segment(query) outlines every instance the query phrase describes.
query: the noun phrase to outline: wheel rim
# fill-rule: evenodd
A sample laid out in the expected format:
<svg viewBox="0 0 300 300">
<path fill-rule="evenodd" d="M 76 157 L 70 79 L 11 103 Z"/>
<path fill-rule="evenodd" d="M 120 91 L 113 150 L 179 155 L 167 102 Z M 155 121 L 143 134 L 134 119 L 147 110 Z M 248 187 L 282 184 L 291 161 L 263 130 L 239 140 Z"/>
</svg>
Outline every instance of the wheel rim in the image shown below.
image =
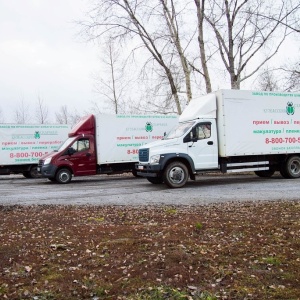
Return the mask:
<svg viewBox="0 0 300 300">
<path fill-rule="evenodd" d="M 169 175 L 170 181 L 175 184 L 179 184 L 184 181 L 185 175 L 185 173 L 183 169 L 179 167 L 175 167 L 170 170 Z"/>
<path fill-rule="evenodd" d="M 39 174 L 37 170 L 37 167 L 33 167 L 30 171 L 30 175 L 34 178 L 38 177 Z"/>
<path fill-rule="evenodd" d="M 300 174 L 300 160 L 296 159 L 294 160 L 292 160 L 290 166 L 291 173 L 295 176 L 299 176 Z"/>
<path fill-rule="evenodd" d="M 59 176 L 60 181 L 63 182 L 67 182 L 68 181 L 70 176 L 69 175 L 67 172 L 62 172 Z"/>
</svg>

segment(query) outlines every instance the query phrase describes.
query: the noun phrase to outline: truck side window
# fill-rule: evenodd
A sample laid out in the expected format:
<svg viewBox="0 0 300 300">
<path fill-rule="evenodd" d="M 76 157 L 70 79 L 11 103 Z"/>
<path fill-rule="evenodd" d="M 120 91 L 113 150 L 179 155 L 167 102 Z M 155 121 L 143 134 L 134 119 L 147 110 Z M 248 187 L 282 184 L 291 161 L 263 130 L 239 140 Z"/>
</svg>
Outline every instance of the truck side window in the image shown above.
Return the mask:
<svg viewBox="0 0 300 300">
<path fill-rule="evenodd" d="M 81 139 L 79 140 L 78 141 L 78 150 L 76 151 L 84 151 L 89 149 L 89 139 Z"/>
<path fill-rule="evenodd" d="M 79 152 L 83 151 L 88 150 L 90 146 L 89 145 L 89 139 L 80 139 L 78 140 L 70 147 L 73 148 L 75 152 Z"/>
<path fill-rule="evenodd" d="M 206 139 L 211 137 L 211 124 L 209 123 L 205 124 L 201 123 L 203 124 L 198 124 L 196 128 L 196 135 L 199 141 L 201 139 Z"/>
</svg>

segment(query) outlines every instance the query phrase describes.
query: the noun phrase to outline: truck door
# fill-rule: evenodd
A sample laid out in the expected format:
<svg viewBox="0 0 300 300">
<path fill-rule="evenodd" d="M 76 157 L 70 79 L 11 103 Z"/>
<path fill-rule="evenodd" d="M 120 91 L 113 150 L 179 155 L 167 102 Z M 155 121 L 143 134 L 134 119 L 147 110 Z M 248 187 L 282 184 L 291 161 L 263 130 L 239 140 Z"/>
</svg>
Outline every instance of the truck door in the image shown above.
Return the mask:
<svg viewBox="0 0 300 300">
<path fill-rule="evenodd" d="M 210 122 L 202 122 L 196 124 L 192 129 L 192 130 L 186 137 L 184 141 L 187 142 L 187 152 L 193 160 L 196 170 L 207 169 L 213 169 L 218 167 L 218 148 L 217 141 L 215 124 Z"/>
<path fill-rule="evenodd" d="M 84 137 L 77 140 L 69 147 L 68 151 L 69 155 L 68 159 L 72 167 L 75 176 L 92 175 L 96 174 L 96 156 L 95 151 L 94 138 L 90 136 L 91 137 Z"/>
</svg>

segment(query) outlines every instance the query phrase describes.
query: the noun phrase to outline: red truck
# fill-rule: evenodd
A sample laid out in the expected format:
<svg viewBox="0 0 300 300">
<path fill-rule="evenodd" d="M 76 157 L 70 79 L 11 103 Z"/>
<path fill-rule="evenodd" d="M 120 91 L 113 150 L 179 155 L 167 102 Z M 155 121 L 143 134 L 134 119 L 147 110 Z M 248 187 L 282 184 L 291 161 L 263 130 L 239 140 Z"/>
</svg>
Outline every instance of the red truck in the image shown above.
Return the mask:
<svg viewBox="0 0 300 300">
<path fill-rule="evenodd" d="M 73 176 L 83 176 L 101 174 L 111 174 L 116 173 L 131 172 L 136 175 L 135 165 L 138 161 L 138 148 L 147 143 L 162 139 L 165 133 L 178 123 L 178 117 L 173 115 L 88 115 L 80 120 L 78 124 L 68 133 L 69 138 L 61 145 L 59 149 L 42 157 L 39 161 L 38 167 L 38 171 L 42 176 L 47 178 L 52 181 L 60 183 L 69 183 Z"/>
</svg>

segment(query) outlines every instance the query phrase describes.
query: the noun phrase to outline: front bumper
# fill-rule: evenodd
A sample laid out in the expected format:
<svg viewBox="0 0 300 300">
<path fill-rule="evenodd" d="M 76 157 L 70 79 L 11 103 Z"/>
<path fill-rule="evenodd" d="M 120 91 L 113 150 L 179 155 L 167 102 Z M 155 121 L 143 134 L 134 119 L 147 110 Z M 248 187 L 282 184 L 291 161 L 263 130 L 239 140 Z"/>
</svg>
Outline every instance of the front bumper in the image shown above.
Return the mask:
<svg viewBox="0 0 300 300">
<path fill-rule="evenodd" d="M 50 164 L 46 165 L 38 166 L 38 173 L 42 175 L 43 177 L 50 178 L 54 178 L 56 173 L 57 167 L 57 166 Z"/>
<path fill-rule="evenodd" d="M 152 164 L 154 165 L 146 164 L 139 164 L 139 163 L 135 165 L 135 170 L 136 168 L 137 174 L 138 176 L 147 177 L 159 177 L 162 170 L 162 166 L 159 164 Z"/>
</svg>

